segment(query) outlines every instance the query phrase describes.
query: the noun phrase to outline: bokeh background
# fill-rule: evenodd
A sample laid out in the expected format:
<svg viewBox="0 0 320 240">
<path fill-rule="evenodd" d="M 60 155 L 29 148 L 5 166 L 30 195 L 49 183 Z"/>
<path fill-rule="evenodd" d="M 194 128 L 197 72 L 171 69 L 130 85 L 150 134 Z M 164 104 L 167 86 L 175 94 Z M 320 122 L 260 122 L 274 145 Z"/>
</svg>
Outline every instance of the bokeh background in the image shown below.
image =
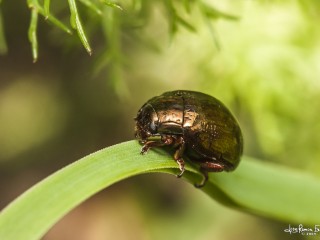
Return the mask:
<svg viewBox="0 0 320 240">
<path fill-rule="evenodd" d="M 103 19 L 84 7 L 80 7 L 81 16 L 94 53 L 90 57 L 82 47 L 76 33 L 70 36 L 41 19 L 38 26 L 39 50 L 39 61 L 33 64 L 27 33 L 31 13 L 26 5 L 11 1 L 2 1 L 1 7 L 3 34 L 0 39 L 0 171 L 0 209 L 37 182 L 64 166 L 92 152 L 114 144 L 133 139 L 134 116 L 141 105 L 150 98 L 169 90 L 186 89 L 201 91 L 215 96 L 231 108 L 243 129 L 246 155 L 294 168 L 319 176 L 320 166 L 320 118 L 319 114 L 320 100 L 320 3 L 316 1 L 256 1 L 252 0 L 234 1 L 206 1 L 213 7 L 228 14 L 210 20 L 204 17 L 196 1 L 191 1 L 191 11 L 187 11 L 181 1 L 171 1 L 175 9 L 188 23 L 175 26 L 165 4 L 160 1 L 119 1 L 123 6 L 123 12 L 106 7 Z M 307 239 L 300 235 L 294 236 L 284 232 L 290 223 L 277 221 L 247 214 L 221 206 L 189 184 L 172 176 L 160 174 L 149 174 L 132 178 L 116 184 L 89 199 L 66 216 L 45 235 L 44 240 L 61 239 L 95 240 L 110 239 L 151 239 L 200 240 L 223 239 Z M 52 8 L 64 22 L 68 23 L 67 3 L 52 3 Z"/>
</svg>

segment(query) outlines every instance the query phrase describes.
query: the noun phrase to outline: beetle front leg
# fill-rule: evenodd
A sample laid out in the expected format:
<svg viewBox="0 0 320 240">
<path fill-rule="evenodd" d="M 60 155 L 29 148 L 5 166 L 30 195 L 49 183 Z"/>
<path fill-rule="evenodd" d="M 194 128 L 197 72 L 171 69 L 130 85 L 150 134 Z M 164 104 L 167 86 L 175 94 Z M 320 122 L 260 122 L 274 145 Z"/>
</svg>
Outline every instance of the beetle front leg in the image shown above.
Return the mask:
<svg viewBox="0 0 320 240">
<path fill-rule="evenodd" d="M 156 141 L 148 141 L 145 143 L 144 144 L 142 148 L 140 153 L 143 154 L 147 153 L 150 148 L 156 147 L 160 147 L 168 145 L 170 145 L 174 142 L 172 137 L 168 136 L 165 136 L 160 139 L 162 140 Z"/>
<path fill-rule="evenodd" d="M 176 151 L 174 155 L 174 159 L 175 159 L 179 166 L 180 172 L 177 176 L 179 179 L 182 176 L 185 170 L 185 163 L 182 157 L 185 150 L 185 142 L 183 138 L 181 137 L 176 140 L 175 144 L 178 144 L 179 146 L 179 147 Z"/>
</svg>

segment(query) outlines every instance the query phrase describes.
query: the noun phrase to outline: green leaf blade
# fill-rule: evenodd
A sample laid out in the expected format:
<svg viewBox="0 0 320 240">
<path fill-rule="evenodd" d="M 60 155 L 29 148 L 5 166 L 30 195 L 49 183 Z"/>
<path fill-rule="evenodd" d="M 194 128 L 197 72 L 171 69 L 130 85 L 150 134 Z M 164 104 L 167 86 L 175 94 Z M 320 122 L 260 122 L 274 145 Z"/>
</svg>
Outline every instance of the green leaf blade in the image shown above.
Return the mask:
<svg viewBox="0 0 320 240">
<path fill-rule="evenodd" d="M 300 171 L 295 170 L 269 163 L 263 163 L 256 159 L 245 157 L 236 172 L 230 174 L 226 173 L 209 175 L 211 179 L 210 184 L 214 183 L 215 186 L 219 188 L 236 204 L 232 207 L 258 215 L 289 222 L 308 224 L 312 225 L 320 223 L 320 215 L 319 217 L 320 208 L 319 204 L 320 200 L 320 192 L 319 190 L 320 182 L 319 178 Z M 209 191 L 205 190 L 210 196 L 214 197 L 212 189 L 208 185 Z"/>
<path fill-rule="evenodd" d="M 0 218 L 0 239 L 28 240 L 41 238 L 52 225 L 73 208 L 94 194 L 106 187 L 120 180 L 155 168 L 160 169 L 170 167 L 176 167 L 174 162 L 168 156 L 167 161 L 160 159 L 153 161 L 148 158 L 141 158 L 139 152 L 141 147 L 135 142 L 126 142 L 97 152 L 86 157 L 62 169 L 33 187 L 18 198 L 1 213 Z M 148 156 L 156 157 L 152 153 Z"/>
<path fill-rule="evenodd" d="M 104 188 L 114 183 L 132 176 L 149 172 L 159 172 L 175 174 L 179 173 L 178 166 L 169 154 L 161 150 L 151 151 L 143 156 L 139 154 L 141 146 L 135 140 L 112 146 L 87 156 L 55 173 L 28 190 L 3 210 L 0 215 L 0 239 L 31 240 L 40 238 L 60 219 L 83 201 Z M 320 210 L 320 194 L 318 190 L 320 185 L 320 179 L 310 175 L 273 164 L 263 163 L 257 160 L 244 157 L 238 169 L 232 173 L 211 173 L 209 181 L 205 187 L 201 189 L 213 198 L 225 205 L 239 210 L 293 223 L 318 224 L 320 220 L 318 214 Z M 195 167 L 187 163 L 184 176 L 189 182 L 193 183 L 201 181 L 201 176 Z"/>
</svg>

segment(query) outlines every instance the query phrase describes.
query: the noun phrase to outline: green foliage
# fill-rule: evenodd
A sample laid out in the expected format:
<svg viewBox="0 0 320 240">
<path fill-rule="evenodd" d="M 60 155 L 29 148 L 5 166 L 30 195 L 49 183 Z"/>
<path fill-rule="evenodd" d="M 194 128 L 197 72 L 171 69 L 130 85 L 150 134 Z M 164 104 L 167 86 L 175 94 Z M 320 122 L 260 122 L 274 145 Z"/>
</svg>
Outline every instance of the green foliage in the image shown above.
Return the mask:
<svg viewBox="0 0 320 240">
<path fill-rule="evenodd" d="M 169 0 L 165 0 L 162 4 L 168 14 L 168 20 L 170 27 L 169 28 L 171 35 L 175 34 L 181 26 L 191 31 L 196 31 L 196 28 L 192 25 L 191 20 L 186 20 L 182 16 L 181 10 L 177 10 L 182 6 L 186 9 L 189 15 L 194 8 L 200 8 L 204 16 L 209 19 L 215 19 L 224 18 L 233 20 L 238 18 L 222 12 L 206 4 L 202 3 L 202 1 L 190 1 L 188 0 L 180 2 L 176 2 Z M 37 61 L 38 55 L 37 27 L 38 21 L 38 13 L 43 16 L 57 27 L 68 33 L 72 33 L 70 29 L 66 24 L 59 20 L 52 14 L 50 9 L 51 1 L 49 0 L 43 0 L 40 4 L 38 0 L 27 0 L 28 6 L 31 12 L 31 19 L 29 29 L 29 40 L 31 44 L 32 53 L 34 61 Z M 143 12 L 152 11 L 151 6 L 153 5 L 146 0 L 133 1 L 124 8 L 118 3 L 105 0 L 98 1 L 94 0 L 79 0 L 89 11 L 93 11 L 101 17 L 99 21 L 104 22 L 106 16 L 102 14 L 104 11 L 104 6 L 111 8 L 116 11 L 119 10 L 125 10 L 126 14 L 132 15 L 131 14 L 143 16 L 145 22 L 150 15 L 150 13 L 144 15 Z M 76 30 L 80 40 L 87 52 L 91 55 L 92 51 L 87 35 L 85 32 L 83 24 L 81 20 L 76 1 L 74 0 L 68 0 L 70 11 L 70 24 L 72 28 Z M 0 33 L 0 50 L 5 48 L 3 30 Z M 1 14 L 0 16 L 0 30 L 2 29 Z M 115 20 L 108 19 L 112 22 Z M 119 30 L 122 26 L 118 26 Z"/>
<path fill-rule="evenodd" d="M 97 192 L 110 185 L 134 175 L 152 172 L 159 172 L 177 174 L 179 170 L 177 165 L 168 154 L 162 151 L 152 151 L 143 156 L 139 154 L 140 145 L 136 141 L 129 141 L 110 147 L 89 155 L 51 175 L 24 193 L 0 213 L 0 239 L 29 240 L 38 239 L 65 214 L 82 202 Z M 201 189 L 211 197 L 230 207 L 264 216 L 291 222 L 302 222 L 306 224 L 317 224 L 319 220 L 319 210 L 320 193 L 318 189 L 320 179 L 301 172 L 297 172 L 277 165 L 263 163 L 256 159 L 244 157 L 243 161 L 238 170 L 233 173 L 210 174 L 210 179 L 206 186 Z M 201 176 L 196 167 L 187 164 L 186 171 L 183 177 L 192 183 L 200 181 Z M 296 210 L 303 206 L 303 211 Z M 303 188 L 303 194 L 300 193 Z"/>
<path fill-rule="evenodd" d="M 0 8 L 0 55 L 3 54 L 5 54 L 7 51 L 7 46 L 4 34 L 4 27 L 2 17 L 2 12 Z M 1 0 L 0 3 L 1 5 Z"/>
<path fill-rule="evenodd" d="M 32 8 L 31 13 L 31 20 L 28 33 L 29 41 L 31 42 L 32 48 L 33 61 L 36 62 L 38 58 L 38 48 L 37 33 L 38 17 L 38 13 L 36 9 L 34 8 Z"/>
<path fill-rule="evenodd" d="M 101 0 L 104 5 L 105 3 L 105 5 L 116 9 L 123 10 L 123 9 L 119 4 L 112 2 L 104 0 Z"/>
<path fill-rule="evenodd" d="M 53 16 L 50 12 L 50 0 L 43 0 L 43 6 L 36 0 L 28 0 L 28 5 L 31 11 L 31 20 L 29 30 L 29 41 L 31 42 L 32 52 L 34 62 L 37 61 L 38 55 L 37 29 L 38 15 L 39 12 L 42 15 L 57 27 L 63 30 L 68 33 L 72 33 L 72 31 L 63 23 Z M 92 53 L 91 47 L 86 36 L 83 25 L 80 19 L 80 15 L 78 11 L 76 1 L 74 0 L 69 0 L 68 2 L 70 10 L 70 24 L 73 29 L 75 29 L 79 37 L 79 38 L 87 52 L 91 55 Z M 103 3 L 97 6 L 94 1 L 88 0 L 79 0 L 89 9 L 95 11 L 98 15 L 102 15 L 101 5 L 104 5 L 122 10 L 122 8 L 118 4 L 108 1 L 100 1 Z"/>
<path fill-rule="evenodd" d="M 50 0 L 44 0 L 44 11 L 46 18 L 50 15 Z"/>
<path fill-rule="evenodd" d="M 91 55 L 91 48 L 88 41 L 83 29 L 82 23 L 81 23 L 79 14 L 77 8 L 75 0 L 68 0 L 69 5 L 71 14 L 70 19 L 71 26 L 75 29 L 76 29 L 80 39 L 83 45 L 89 54 Z"/>
</svg>

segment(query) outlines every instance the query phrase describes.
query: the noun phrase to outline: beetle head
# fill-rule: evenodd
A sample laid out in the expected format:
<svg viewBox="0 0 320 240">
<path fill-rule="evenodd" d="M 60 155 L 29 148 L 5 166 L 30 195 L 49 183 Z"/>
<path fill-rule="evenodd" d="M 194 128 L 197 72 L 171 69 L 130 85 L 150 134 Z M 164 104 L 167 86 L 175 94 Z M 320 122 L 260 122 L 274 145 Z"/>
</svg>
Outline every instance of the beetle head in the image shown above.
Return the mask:
<svg viewBox="0 0 320 240">
<path fill-rule="evenodd" d="M 135 119 L 136 123 L 135 130 L 135 137 L 141 141 L 141 142 L 145 142 L 149 137 L 157 135 L 158 122 L 159 120 L 157 114 L 154 109 L 150 104 L 145 104 L 139 111 L 136 118 Z"/>
</svg>

